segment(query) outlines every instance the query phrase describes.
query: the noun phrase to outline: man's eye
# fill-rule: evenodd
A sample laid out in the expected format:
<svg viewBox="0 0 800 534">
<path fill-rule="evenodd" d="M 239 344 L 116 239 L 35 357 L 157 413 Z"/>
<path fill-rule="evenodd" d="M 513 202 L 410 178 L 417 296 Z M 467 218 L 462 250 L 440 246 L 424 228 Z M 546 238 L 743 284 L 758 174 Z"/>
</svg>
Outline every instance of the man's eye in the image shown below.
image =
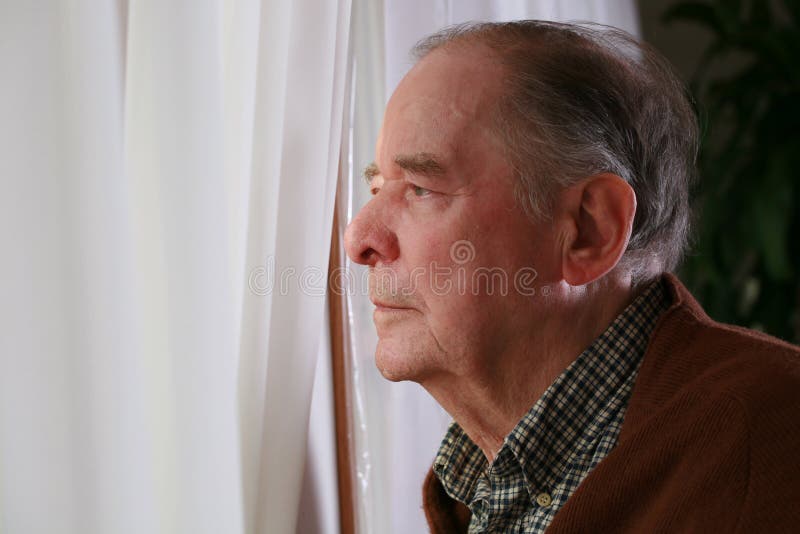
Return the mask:
<svg viewBox="0 0 800 534">
<path fill-rule="evenodd" d="M 421 187 L 416 185 L 412 185 L 412 189 L 414 193 L 415 196 L 422 197 L 427 196 L 432 193 L 432 191 Z"/>
</svg>

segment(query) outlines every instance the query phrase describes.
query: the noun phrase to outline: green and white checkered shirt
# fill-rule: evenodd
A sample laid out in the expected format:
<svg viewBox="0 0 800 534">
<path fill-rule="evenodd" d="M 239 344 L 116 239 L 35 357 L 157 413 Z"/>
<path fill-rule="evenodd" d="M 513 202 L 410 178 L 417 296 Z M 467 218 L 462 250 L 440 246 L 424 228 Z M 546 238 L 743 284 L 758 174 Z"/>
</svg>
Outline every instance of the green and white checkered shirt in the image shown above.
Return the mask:
<svg viewBox="0 0 800 534">
<path fill-rule="evenodd" d="M 660 314 L 669 305 L 669 297 L 660 280 L 647 287 L 613 322 L 550 386 L 506 438 L 493 463 L 489 465 L 483 453 L 455 422 L 451 423 L 432 467 L 448 494 L 467 505 L 473 511 L 468 533 L 500 532 L 543 533 L 555 515 L 591 471 L 616 445 L 631 391 L 651 333 Z"/>
</svg>

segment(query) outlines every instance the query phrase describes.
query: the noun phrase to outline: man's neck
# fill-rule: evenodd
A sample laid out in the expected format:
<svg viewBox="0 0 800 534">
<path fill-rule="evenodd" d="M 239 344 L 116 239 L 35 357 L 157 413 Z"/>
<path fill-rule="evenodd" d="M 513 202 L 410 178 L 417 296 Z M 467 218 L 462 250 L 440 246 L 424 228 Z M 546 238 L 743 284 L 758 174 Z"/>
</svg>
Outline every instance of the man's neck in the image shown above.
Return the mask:
<svg viewBox="0 0 800 534">
<path fill-rule="evenodd" d="M 605 284 L 601 287 L 585 288 L 562 287 L 555 291 L 547 313 L 534 320 L 537 326 L 530 335 L 521 336 L 500 353 L 484 360 L 490 363 L 465 375 L 442 374 L 431 377 L 421 384 L 453 418 L 470 438 L 483 452 L 489 462 L 493 462 L 506 437 L 552 383 L 611 323 L 633 299 L 638 292 L 631 289 L 629 284 Z"/>
</svg>

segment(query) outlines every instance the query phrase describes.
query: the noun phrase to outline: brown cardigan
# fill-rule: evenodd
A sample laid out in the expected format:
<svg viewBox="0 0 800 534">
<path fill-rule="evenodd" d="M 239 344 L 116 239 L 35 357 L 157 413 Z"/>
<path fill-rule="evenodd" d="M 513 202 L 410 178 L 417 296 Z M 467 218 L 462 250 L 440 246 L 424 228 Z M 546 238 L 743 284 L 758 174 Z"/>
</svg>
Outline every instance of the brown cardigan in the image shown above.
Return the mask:
<svg viewBox="0 0 800 534">
<path fill-rule="evenodd" d="M 800 532 L 800 348 L 754 331 L 711 321 L 685 287 L 671 273 L 663 276 L 672 296 L 672 305 L 660 318 L 652 335 L 630 399 L 617 446 L 587 477 L 554 518 L 547 533 L 621 532 L 640 533 L 671 532 L 713 533 Z M 470 509 L 447 496 L 431 469 L 423 486 L 423 506 L 433 534 L 467 533 Z"/>
</svg>

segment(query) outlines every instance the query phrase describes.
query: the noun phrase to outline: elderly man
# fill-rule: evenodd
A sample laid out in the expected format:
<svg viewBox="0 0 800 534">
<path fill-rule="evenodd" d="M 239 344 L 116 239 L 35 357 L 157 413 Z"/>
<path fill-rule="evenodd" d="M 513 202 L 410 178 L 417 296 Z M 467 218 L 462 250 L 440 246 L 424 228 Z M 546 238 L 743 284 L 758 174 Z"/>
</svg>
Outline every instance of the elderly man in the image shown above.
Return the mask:
<svg viewBox="0 0 800 534">
<path fill-rule="evenodd" d="M 369 265 L 377 333 L 376 365 L 387 379 L 418 381 L 454 418 L 422 490 L 424 506 L 432 532 L 787 532 L 800 527 L 800 350 L 762 334 L 713 322 L 672 273 L 686 245 L 689 219 L 688 194 L 697 146 L 697 126 L 689 101 L 663 58 L 618 30 L 532 21 L 461 26 L 433 36 L 417 46 L 418 62 L 402 81 L 387 106 L 374 163 L 366 169 L 373 197 L 348 227 L 344 240 L 351 260 Z"/>
</svg>

